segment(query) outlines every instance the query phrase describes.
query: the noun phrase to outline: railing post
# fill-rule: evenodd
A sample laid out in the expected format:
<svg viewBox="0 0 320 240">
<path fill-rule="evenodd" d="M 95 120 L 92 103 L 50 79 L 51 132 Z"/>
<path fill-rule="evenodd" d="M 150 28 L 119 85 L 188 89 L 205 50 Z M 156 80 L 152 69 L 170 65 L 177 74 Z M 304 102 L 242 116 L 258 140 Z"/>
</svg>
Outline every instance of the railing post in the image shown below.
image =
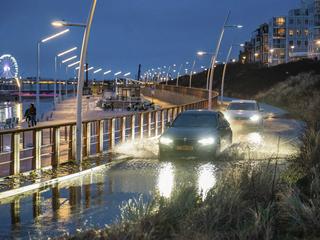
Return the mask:
<svg viewBox="0 0 320 240">
<path fill-rule="evenodd" d="M 113 118 L 111 119 L 109 119 L 108 127 L 109 129 L 109 150 L 113 149 L 115 145 L 115 119 Z"/>
<path fill-rule="evenodd" d="M 158 120 L 158 115 L 159 117 L 158 112 L 157 110 L 155 113 L 154 111 L 154 129 L 155 127 L 154 132 L 154 136 L 158 136 L 158 125 L 159 127 Z"/>
<path fill-rule="evenodd" d="M 167 122 L 169 123 L 171 120 L 169 112 L 169 109 L 167 109 Z M 171 110 L 172 112 L 172 109 Z M 172 116 L 172 113 L 171 114 Z"/>
<path fill-rule="evenodd" d="M 71 127 L 72 129 L 72 159 L 75 160 L 76 152 L 76 142 L 77 144 L 76 137 L 76 125 L 72 125 Z"/>
<path fill-rule="evenodd" d="M 59 127 L 55 127 L 54 129 L 53 127 L 53 152 L 52 161 L 51 165 L 54 167 L 58 167 L 59 166 L 60 152 L 60 129 Z"/>
<path fill-rule="evenodd" d="M 174 114 L 174 109 L 176 108 L 172 108 L 171 111 L 171 120 L 173 121 L 175 119 Z"/>
<path fill-rule="evenodd" d="M 143 113 L 140 113 L 139 120 L 140 135 L 140 139 L 143 139 L 144 135 L 143 137 L 144 133 L 144 117 Z"/>
<path fill-rule="evenodd" d="M 96 122 L 97 126 L 96 132 L 97 136 L 97 153 L 103 153 L 104 149 L 103 150 L 104 136 L 104 120 L 100 120 Z"/>
<path fill-rule="evenodd" d="M 3 136 L 4 135 L 0 134 L 0 152 L 4 151 L 3 150 Z"/>
<path fill-rule="evenodd" d="M 165 114 L 164 110 L 161 110 L 161 134 L 164 132 L 165 128 Z"/>
<path fill-rule="evenodd" d="M 151 116 L 151 112 L 147 112 L 147 136 L 150 137 L 151 137 L 151 128 L 152 130 L 151 125 L 151 119 L 152 121 Z"/>
<path fill-rule="evenodd" d="M 121 117 L 120 129 L 121 139 L 121 143 L 125 143 L 126 137 L 126 117 Z"/>
<path fill-rule="evenodd" d="M 39 170 L 41 167 L 41 146 L 42 144 L 41 139 L 42 131 L 40 130 L 33 130 L 33 140 L 34 146 L 33 153 L 32 170 Z"/>
<path fill-rule="evenodd" d="M 69 135 L 68 140 L 69 138 L 68 147 L 68 160 L 73 160 L 73 127 L 71 124 L 69 127 Z"/>
<path fill-rule="evenodd" d="M 86 124 L 86 156 L 89 157 L 91 152 L 91 123 L 89 122 L 87 123 Z"/>
<path fill-rule="evenodd" d="M 10 175 L 16 175 L 20 173 L 20 133 L 13 133 L 11 138 L 12 156 L 12 158 L 11 156 L 12 161 L 10 165 Z"/>
<path fill-rule="evenodd" d="M 131 124 L 130 122 L 131 128 L 131 140 L 134 141 L 135 139 L 135 115 L 132 115 L 131 118 Z"/>
</svg>

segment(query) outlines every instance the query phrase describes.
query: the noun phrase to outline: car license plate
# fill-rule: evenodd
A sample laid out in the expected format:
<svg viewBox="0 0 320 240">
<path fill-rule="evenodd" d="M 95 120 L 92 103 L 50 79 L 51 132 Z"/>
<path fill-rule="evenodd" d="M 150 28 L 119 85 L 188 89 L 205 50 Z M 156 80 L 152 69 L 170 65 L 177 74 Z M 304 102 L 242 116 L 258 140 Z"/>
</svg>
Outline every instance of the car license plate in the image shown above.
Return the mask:
<svg viewBox="0 0 320 240">
<path fill-rule="evenodd" d="M 177 145 L 176 150 L 181 151 L 192 151 L 193 150 L 193 146 L 189 146 L 185 145 L 186 146 L 178 146 Z"/>
</svg>

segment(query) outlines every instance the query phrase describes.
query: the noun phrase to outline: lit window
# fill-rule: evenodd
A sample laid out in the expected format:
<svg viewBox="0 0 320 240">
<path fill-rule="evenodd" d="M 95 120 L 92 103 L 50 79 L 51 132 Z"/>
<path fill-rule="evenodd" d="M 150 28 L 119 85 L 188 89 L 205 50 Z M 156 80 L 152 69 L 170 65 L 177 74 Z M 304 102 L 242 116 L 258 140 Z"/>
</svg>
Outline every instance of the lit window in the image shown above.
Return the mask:
<svg viewBox="0 0 320 240">
<path fill-rule="evenodd" d="M 283 26 L 285 23 L 285 18 L 283 17 L 280 17 L 276 18 L 276 24 L 279 26 Z"/>
<path fill-rule="evenodd" d="M 289 30 L 289 36 L 293 36 L 294 35 L 294 31 L 293 30 Z"/>
</svg>

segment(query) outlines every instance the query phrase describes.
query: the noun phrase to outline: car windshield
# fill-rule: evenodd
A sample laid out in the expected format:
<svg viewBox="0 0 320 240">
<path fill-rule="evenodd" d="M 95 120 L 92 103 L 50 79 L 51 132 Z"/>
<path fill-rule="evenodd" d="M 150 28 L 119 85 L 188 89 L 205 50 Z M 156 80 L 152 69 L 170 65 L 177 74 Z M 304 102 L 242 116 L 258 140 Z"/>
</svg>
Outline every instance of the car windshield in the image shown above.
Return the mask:
<svg viewBox="0 0 320 240">
<path fill-rule="evenodd" d="M 217 120 L 215 115 L 211 114 L 183 114 L 179 116 L 178 116 L 173 123 L 172 127 L 194 127 L 215 128 L 217 125 Z"/>
<path fill-rule="evenodd" d="M 254 111 L 258 109 L 256 103 L 230 103 L 229 107 L 228 105 L 228 110 L 241 110 L 250 111 Z"/>
</svg>

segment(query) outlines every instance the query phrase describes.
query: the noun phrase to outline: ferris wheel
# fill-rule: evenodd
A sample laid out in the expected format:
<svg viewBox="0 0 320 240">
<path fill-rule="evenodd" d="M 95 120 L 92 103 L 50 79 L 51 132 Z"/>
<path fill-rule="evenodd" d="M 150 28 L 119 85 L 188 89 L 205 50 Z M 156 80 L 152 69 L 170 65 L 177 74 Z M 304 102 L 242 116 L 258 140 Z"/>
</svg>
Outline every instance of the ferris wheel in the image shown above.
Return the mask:
<svg viewBox="0 0 320 240">
<path fill-rule="evenodd" d="M 19 70 L 18 65 L 16 60 L 12 55 L 8 54 L 5 54 L 0 57 L 0 79 L 9 79 L 18 78 L 18 72 Z"/>
</svg>

